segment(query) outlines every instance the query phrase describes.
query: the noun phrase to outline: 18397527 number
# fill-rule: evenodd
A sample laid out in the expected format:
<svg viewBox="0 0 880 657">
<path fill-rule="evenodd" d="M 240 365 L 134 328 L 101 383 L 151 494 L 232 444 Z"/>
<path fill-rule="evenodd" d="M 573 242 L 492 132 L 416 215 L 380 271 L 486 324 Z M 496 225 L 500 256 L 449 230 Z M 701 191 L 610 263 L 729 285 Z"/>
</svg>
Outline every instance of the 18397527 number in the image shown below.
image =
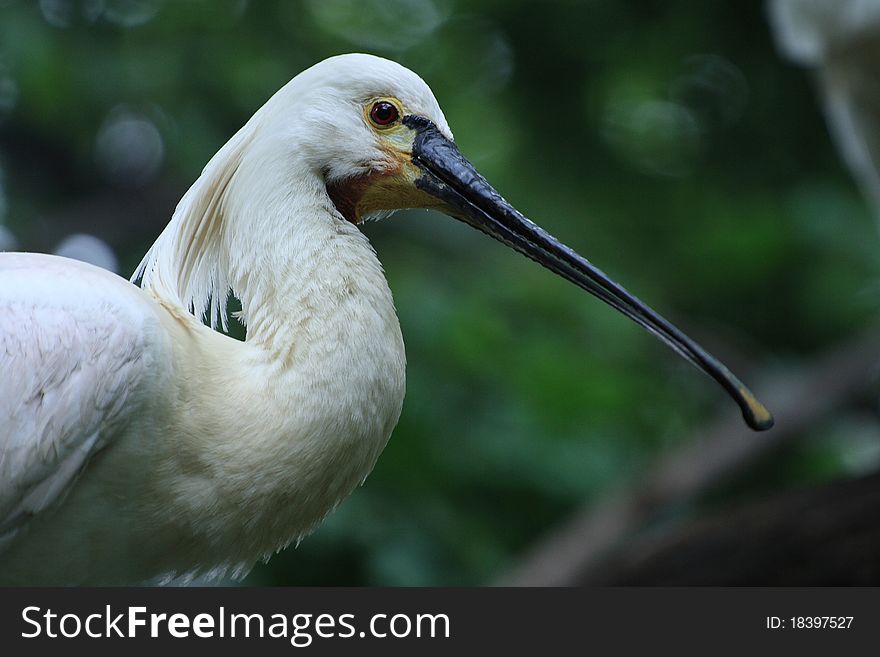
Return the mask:
<svg viewBox="0 0 880 657">
<path fill-rule="evenodd" d="M 777 616 L 768 616 L 766 619 L 766 629 L 849 629 L 852 625 L 854 616 L 793 616 L 785 618 Z"/>
<path fill-rule="evenodd" d="M 796 629 L 849 629 L 853 620 L 853 616 L 794 616 L 790 618 L 791 628 Z"/>
</svg>

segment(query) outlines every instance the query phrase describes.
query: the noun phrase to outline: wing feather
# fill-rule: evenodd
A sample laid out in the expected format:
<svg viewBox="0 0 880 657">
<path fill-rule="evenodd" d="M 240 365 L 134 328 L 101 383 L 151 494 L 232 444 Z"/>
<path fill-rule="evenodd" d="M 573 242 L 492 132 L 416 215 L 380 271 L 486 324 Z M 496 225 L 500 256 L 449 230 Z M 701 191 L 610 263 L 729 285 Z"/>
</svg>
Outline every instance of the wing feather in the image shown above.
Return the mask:
<svg viewBox="0 0 880 657">
<path fill-rule="evenodd" d="M 27 254 L 0 254 L 0 550 L 31 518 L 60 501 L 94 455 L 120 435 L 142 406 L 144 384 L 153 349 L 149 324 L 156 318 L 144 295 L 124 279 L 89 265 L 57 257 Z"/>
</svg>

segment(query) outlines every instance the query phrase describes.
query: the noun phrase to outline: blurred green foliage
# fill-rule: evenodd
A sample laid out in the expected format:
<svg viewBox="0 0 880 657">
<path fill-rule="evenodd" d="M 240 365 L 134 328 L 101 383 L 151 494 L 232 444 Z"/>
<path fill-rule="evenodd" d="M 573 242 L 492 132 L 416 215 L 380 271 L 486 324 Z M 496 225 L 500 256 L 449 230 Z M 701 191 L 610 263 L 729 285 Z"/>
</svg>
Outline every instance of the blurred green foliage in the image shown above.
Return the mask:
<svg viewBox="0 0 880 657">
<path fill-rule="evenodd" d="M 807 73 L 779 60 L 759 3 L 609 0 L 537 2 L 518 0 L 312 0 L 308 1 L 0 0 L 0 220 L 24 250 L 48 249 L 71 231 L 91 232 L 109 241 L 128 274 L 170 216 L 174 203 L 213 153 L 278 88 L 303 68 L 340 51 L 368 51 L 395 59 L 419 72 L 432 86 L 464 152 L 511 202 L 700 340 L 760 391 L 765 382 L 862 329 L 876 313 L 880 275 L 875 225 L 831 146 Z M 713 417 L 738 413 L 717 387 L 621 316 L 566 283 L 466 227 L 439 215 L 408 212 L 365 228 L 383 261 L 396 299 L 408 350 L 408 394 L 403 416 L 373 475 L 311 537 L 252 572 L 249 583 L 454 585 L 486 582 L 503 573 L 524 549 L 576 507 L 644 474 L 660 454 L 681 444 Z M 785 454 L 745 488 L 819 479 L 865 465 L 857 435 L 876 441 L 876 429 L 846 416 L 817 428 L 805 447 Z M 110 218 L 102 198 L 134 199 Z M 146 199 L 156 199 L 145 221 L 134 209 Z"/>
</svg>

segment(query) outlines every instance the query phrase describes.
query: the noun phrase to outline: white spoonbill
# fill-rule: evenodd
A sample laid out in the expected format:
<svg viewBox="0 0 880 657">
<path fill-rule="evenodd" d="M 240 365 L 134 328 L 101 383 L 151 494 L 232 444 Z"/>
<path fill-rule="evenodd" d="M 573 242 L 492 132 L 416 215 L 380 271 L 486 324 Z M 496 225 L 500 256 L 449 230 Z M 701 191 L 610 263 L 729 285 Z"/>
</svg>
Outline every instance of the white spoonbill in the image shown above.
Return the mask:
<svg viewBox="0 0 880 657">
<path fill-rule="evenodd" d="M 97 267 L 44 254 L 0 254 L 0 581 L 9 584 L 108 584 L 171 581 L 194 576 L 235 576 L 307 533 L 369 474 L 398 420 L 404 396 L 404 347 L 392 297 L 375 252 L 356 224 L 399 208 L 434 208 L 461 219 L 595 295 L 640 324 L 723 385 L 754 429 L 768 429 L 773 419 L 742 384 L 704 350 L 590 264 L 513 209 L 459 153 L 440 107 L 423 79 L 398 64 L 367 54 L 332 57 L 301 73 L 275 94 L 207 164 L 138 268 L 139 287 Z M 226 322 L 225 301 L 229 290 L 240 300 L 247 338 L 240 342 L 212 329 Z"/>
</svg>

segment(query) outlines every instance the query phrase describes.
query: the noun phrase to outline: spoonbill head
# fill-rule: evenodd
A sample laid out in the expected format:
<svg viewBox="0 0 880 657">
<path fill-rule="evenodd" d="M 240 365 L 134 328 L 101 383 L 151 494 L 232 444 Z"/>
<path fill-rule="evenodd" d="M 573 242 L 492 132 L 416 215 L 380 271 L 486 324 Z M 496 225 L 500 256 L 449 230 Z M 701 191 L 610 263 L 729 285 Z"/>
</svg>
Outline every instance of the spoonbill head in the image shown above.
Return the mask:
<svg viewBox="0 0 880 657">
<path fill-rule="evenodd" d="M 772 426 L 772 416 L 730 372 L 703 349 L 587 261 L 520 214 L 462 156 L 432 91 L 413 71 L 379 57 L 357 54 L 330 58 L 301 73 L 279 91 L 211 159 L 135 272 L 140 287 L 95 267 L 57 257 L 28 254 L 0 254 L 0 536 L 1 582 L 22 584 L 155 582 L 196 575 L 239 574 L 308 532 L 370 472 L 398 420 L 404 395 L 404 350 L 394 306 L 377 257 L 357 224 L 403 208 L 430 208 L 442 211 L 484 232 L 587 291 L 641 325 L 721 384 L 739 405 L 747 424 L 758 431 Z M 228 291 L 239 299 L 247 339 L 239 342 L 211 328 L 226 325 Z"/>
</svg>

